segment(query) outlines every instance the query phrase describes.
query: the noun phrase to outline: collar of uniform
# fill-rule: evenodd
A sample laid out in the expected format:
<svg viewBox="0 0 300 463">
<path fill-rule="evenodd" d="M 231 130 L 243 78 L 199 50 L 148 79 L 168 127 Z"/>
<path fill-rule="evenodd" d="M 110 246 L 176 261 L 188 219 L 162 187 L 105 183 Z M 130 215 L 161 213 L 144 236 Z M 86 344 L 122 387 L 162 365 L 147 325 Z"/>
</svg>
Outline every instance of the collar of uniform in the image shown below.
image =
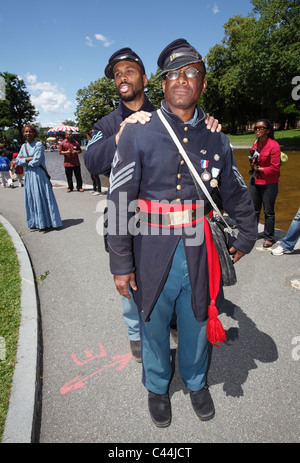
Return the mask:
<svg viewBox="0 0 300 463">
<path fill-rule="evenodd" d="M 128 117 L 132 114 L 136 112 L 132 110 L 125 105 L 121 99 L 120 104 L 120 108 L 122 116 L 122 120 L 126 119 Z M 156 109 L 149 100 L 145 94 L 145 98 L 143 104 L 139 109 L 138 111 L 143 111 L 152 112 Z"/>
<path fill-rule="evenodd" d="M 189 121 L 188 122 L 184 122 L 174 113 L 171 110 L 167 105 L 165 100 L 164 99 L 161 103 L 161 110 L 172 119 L 177 122 L 180 122 L 181 124 L 195 126 L 205 119 L 205 115 L 201 107 L 197 106 L 196 106 L 193 118 Z"/>
</svg>

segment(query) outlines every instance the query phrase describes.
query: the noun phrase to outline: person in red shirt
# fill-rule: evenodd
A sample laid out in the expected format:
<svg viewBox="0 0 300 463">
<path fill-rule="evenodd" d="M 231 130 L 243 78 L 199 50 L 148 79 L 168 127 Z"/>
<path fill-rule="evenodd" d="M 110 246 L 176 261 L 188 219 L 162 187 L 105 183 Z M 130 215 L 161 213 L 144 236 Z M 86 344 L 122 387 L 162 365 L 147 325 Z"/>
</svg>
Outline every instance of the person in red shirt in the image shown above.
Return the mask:
<svg viewBox="0 0 300 463">
<path fill-rule="evenodd" d="M 77 189 L 79 192 L 83 192 L 82 185 L 81 167 L 79 159 L 78 154 L 82 152 L 81 148 L 78 142 L 74 139 L 72 135 L 72 131 L 66 131 L 65 135 L 65 139 L 60 144 L 59 149 L 59 153 L 64 156 L 64 164 L 68 185 L 68 193 L 73 191 L 73 171 L 75 176 L 77 184 Z"/>
<path fill-rule="evenodd" d="M 270 248 L 274 243 L 275 213 L 275 202 L 278 192 L 278 185 L 280 173 L 280 155 L 281 151 L 280 146 L 274 139 L 274 134 L 273 127 L 270 121 L 265 119 L 261 119 L 256 122 L 254 129 L 256 136 L 256 140 L 253 145 L 251 151 L 255 155 L 251 162 L 251 166 L 253 171 L 249 186 L 249 192 L 255 208 L 257 219 L 259 222 L 260 211 L 263 205 L 265 218 L 264 233 L 264 240 L 263 248 Z"/>
</svg>

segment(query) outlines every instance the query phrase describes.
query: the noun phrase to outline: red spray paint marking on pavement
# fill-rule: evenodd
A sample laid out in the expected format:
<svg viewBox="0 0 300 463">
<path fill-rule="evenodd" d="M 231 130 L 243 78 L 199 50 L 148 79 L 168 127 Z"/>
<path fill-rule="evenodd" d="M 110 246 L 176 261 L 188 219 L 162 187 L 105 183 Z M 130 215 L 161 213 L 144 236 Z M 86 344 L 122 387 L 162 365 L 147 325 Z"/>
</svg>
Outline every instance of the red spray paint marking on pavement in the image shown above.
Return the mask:
<svg viewBox="0 0 300 463">
<path fill-rule="evenodd" d="M 87 358 L 88 359 L 82 362 L 79 361 L 75 353 L 72 353 L 71 357 L 76 364 L 80 366 L 84 365 L 96 359 L 101 357 L 105 357 L 107 354 L 105 349 L 103 345 L 99 344 L 100 350 L 100 354 L 96 355 L 93 355 L 90 351 L 86 349 L 84 352 Z"/>
<path fill-rule="evenodd" d="M 88 375 L 89 376 L 82 377 L 81 375 L 77 376 L 63 386 L 61 387 L 60 391 L 62 395 L 75 390 L 83 388 L 88 380 L 94 376 L 107 369 L 115 365 L 119 365 L 117 369 L 118 372 L 124 369 L 127 364 L 129 363 L 132 358 L 132 352 L 126 354 L 110 357 L 110 360 L 115 360 L 115 361 Z M 98 358 L 105 357 L 107 356 L 105 348 L 99 343 L 100 350 L 100 354 L 96 355 L 91 354 L 89 350 L 84 350 L 87 360 L 82 362 L 78 360 L 77 356 L 73 353 L 71 357 L 75 363 L 79 366 L 84 365 Z"/>
</svg>

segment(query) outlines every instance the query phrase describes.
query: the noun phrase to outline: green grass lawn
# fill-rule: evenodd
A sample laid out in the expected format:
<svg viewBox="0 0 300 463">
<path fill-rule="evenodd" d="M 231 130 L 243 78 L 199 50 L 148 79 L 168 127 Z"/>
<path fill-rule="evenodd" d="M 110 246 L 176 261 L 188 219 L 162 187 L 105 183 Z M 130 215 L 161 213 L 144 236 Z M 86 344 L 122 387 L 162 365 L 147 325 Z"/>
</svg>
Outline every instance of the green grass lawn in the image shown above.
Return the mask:
<svg viewBox="0 0 300 463">
<path fill-rule="evenodd" d="M 11 387 L 14 371 L 19 331 L 20 315 L 21 285 L 21 281 L 19 267 L 19 262 L 15 248 L 8 233 L 1 223 L 0 226 L 0 442 L 3 434 L 6 416 L 8 408 Z"/>
<path fill-rule="evenodd" d="M 300 128 L 297 129 L 274 131 L 275 139 L 282 147 L 297 147 L 297 149 L 300 149 Z M 255 134 L 252 132 L 248 132 L 250 133 L 244 134 L 233 135 L 227 134 L 227 135 L 231 142 L 233 146 L 236 145 L 240 145 L 251 146 L 255 139 Z"/>
</svg>

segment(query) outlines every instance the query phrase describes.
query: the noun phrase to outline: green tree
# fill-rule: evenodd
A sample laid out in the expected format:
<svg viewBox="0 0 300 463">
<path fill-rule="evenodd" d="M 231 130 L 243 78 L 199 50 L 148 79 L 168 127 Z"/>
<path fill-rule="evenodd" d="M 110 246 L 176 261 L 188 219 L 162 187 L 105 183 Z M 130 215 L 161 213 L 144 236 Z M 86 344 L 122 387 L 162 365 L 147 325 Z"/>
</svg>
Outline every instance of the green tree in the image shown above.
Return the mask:
<svg viewBox="0 0 300 463">
<path fill-rule="evenodd" d="M 254 21 L 254 17 L 242 17 L 240 14 L 233 17 L 224 25 L 225 35 L 222 41 L 222 45 L 217 44 L 212 48 L 207 56 L 207 78 L 208 82 L 207 89 L 203 97 L 205 108 L 216 117 L 220 119 L 225 126 L 227 125 L 231 132 L 235 133 L 239 125 L 246 124 L 253 113 L 255 113 L 255 101 L 250 101 L 247 89 L 247 79 L 245 79 L 242 59 L 247 41 L 246 37 L 253 26 Z"/>
<path fill-rule="evenodd" d="M 275 122 L 296 119 L 298 103 L 292 100 L 292 78 L 299 74 L 300 15 L 299 0 L 252 0 L 253 12 L 248 17 L 234 16 L 224 25 L 225 35 L 221 45 L 217 45 L 211 49 L 207 57 L 208 63 L 208 89 L 203 99 L 209 110 L 221 120 L 224 125 L 228 124 L 234 131 L 237 126 L 254 120 L 260 117 L 266 117 Z"/>
<path fill-rule="evenodd" d="M 261 78 L 265 84 L 260 89 L 261 109 L 268 114 L 270 119 L 277 120 L 283 126 L 286 119 L 292 123 L 299 109 L 298 104 L 294 106 L 295 111 L 291 111 L 291 106 L 294 103 L 291 96 L 292 90 L 292 80 L 294 76 L 299 75 L 300 15 L 300 4 L 299 0 L 252 0 L 254 7 L 254 12 L 258 17 L 252 42 L 254 47 L 259 51 L 260 58 L 255 71 L 257 78 L 261 71 Z M 263 60 L 267 61 L 264 67 Z"/>
<path fill-rule="evenodd" d="M 152 104 L 157 108 L 159 108 L 161 104 L 162 99 L 164 98 L 164 94 L 162 88 L 162 81 L 160 77 L 158 77 L 160 70 L 157 70 L 156 74 L 151 73 L 151 77 L 148 81 L 147 88 L 145 92 Z"/>
<path fill-rule="evenodd" d="M 33 122 L 39 114 L 30 101 L 30 96 L 22 79 L 19 79 L 17 75 L 4 72 L 5 73 L 0 73 L 0 76 L 5 80 L 5 99 L 0 100 L 0 130 L 4 130 L 8 128 L 16 128 L 18 132 L 17 138 L 20 144 L 23 140 L 22 129 L 25 124 Z"/>
<path fill-rule="evenodd" d="M 118 105 L 119 101 L 119 97 L 116 92 L 115 86 L 113 81 L 105 77 L 104 77 L 92 82 L 91 82 L 89 86 L 82 89 L 78 90 L 76 98 L 77 102 L 77 107 L 75 113 L 76 120 L 81 134 L 87 133 L 97 121 L 115 109 Z"/>
</svg>

